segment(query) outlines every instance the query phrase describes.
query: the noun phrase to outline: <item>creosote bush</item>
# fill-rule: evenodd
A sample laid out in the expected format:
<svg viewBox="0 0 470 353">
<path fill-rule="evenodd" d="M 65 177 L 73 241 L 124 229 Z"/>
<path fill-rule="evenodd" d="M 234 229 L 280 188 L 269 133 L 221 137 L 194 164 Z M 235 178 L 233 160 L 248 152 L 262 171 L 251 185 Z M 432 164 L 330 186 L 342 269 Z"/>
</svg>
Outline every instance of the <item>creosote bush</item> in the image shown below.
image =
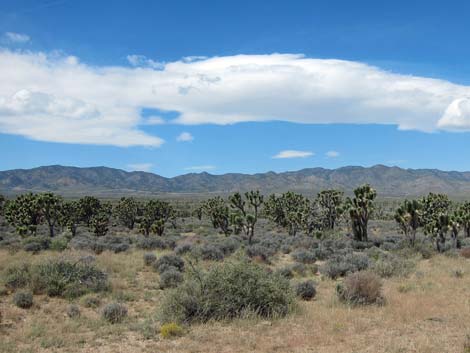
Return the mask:
<svg viewBox="0 0 470 353">
<path fill-rule="evenodd" d="M 160 307 L 159 318 L 164 323 L 176 322 L 180 323 L 205 322 L 209 320 L 222 320 L 235 318 L 250 314 L 255 314 L 261 317 L 270 318 L 284 316 L 290 312 L 294 303 L 294 296 L 288 280 L 279 275 L 267 272 L 263 267 L 248 261 L 227 262 L 213 266 L 206 272 L 193 268 L 189 271 L 187 280 L 177 288 L 167 293 Z"/>
<path fill-rule="evenodd" d="M 16 306 L 20 308 L 27 309 L 33 306 L 33 296 L 31 292 L 17 292 L 13 297 L 13 301 Z"/>
<path fill-rule="evenodd" d="M 345 278 L 343 282 L 337 285 L 336 290 L 339 299 L 344 302 L 355 305 L 382 304 L 384 303 L 384 299 L 382 295 L 382 280 L 375 274 L 368 271 L 362 271 L 360 272 L 352 273 Z"/>
<path fill-rule="evenodd" d="M 308 280 L 299 283 L 295 285 L 295 289 L 296 295 L 300 298 L 304 300 L 310 300 L 314 298 L 316 294 L 316 286 L 314 282 L 310 280 Z"/>
<path fill-rule="evenodd" d="M 122 304 L 114 302 L 115 303 L 110 303 L 105 306 L 102 312 L 102 315 L 103 319 L 112 324 L 120 323 L 121 322 L 127 317 L 128 313 L 127 307 Z"/>
<path fill-rule="evenodd" d="M 162 325 L 160 329 L 160 333 L 163 338 L 168 339 L 181 336 L 185 333 L 184 332 L 183 328 L 179 325 L 176 323 L 173 322 Z"/>
</svg>

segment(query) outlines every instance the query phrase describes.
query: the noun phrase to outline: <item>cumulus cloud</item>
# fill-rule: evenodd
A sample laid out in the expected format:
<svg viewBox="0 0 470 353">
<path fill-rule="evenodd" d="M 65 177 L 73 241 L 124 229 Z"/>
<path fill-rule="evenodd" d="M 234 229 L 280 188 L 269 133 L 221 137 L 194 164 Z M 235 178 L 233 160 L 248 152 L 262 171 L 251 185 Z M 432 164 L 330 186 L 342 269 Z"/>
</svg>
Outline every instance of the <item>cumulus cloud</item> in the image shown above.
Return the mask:
<svg viewBox="0 0 470 353">
<path fill-rule="evenodd" d="M 147 56 L 139 55 L 128 55 L 126 58 L 131 65 L 135 67 L 147 67 L 160 70 L 164 68 L 164 64 L 160 62 L 155 61 L 146 57 Z"/>
<path fill-rule="evenodd" d="M 309 151 L 288 150 L 287 150 L 283 150 L 271 158 L 277 159 L 281 159 L 298 158 L 304 158 L 309 157 L 314 155 L 314 153 Z"/>
<path fill-rule="evenodd" d="M 153 166 L 153 164 L 151 163 L 137 163 L 135 164 L 129 164 L 127 165 L 127 169 L 131 171 L 142 171 L 146 172 L 150 171 Z"/>
<path fill-rule="evenodd" d="M 198 166 L 192 166 L 184 168 L 184 170 L 191 171 L 205 171 L 212 170 L 216 169 L 216 167 L 212 165 L 202 165 Z"/>
<path fill-rule="evenodd" d="M 340 153 L 336 151 L 327 151 L 325 155 L 329 158 L 334 158 L 339 157 Z"/>
<path fill-rule="evenodd" d="M 4 37 L 5 41 L 11 43 L 22 44 L 26 43 L 30 41 L 30 37 L 28 35 L 19 33 L 11 32 L 6 32 L 4 35 Z"/>
<path fill-rule="evenodd" d="M 179 142 L 189 142 L 194 140 L 194 137 L 188 132 L 182 132 L 181 134 L 177 136 L 176 140 Z"/>
<path fill-rule="evenodd" d="M 345 123 L 360 124 L 394 124 L 400 129 L 465 131 L 470 131 L 469 86 L 459 85 L 447 81 L 392 73 L 363 63 L 340 60 L 315 59 L 293 54 L 241 55 L 206 58 L 186 58 L 163 65 L 142 56 L 128 56 L 133 67 L 106 66 L 100 67 L 83 64 L 76 57 L 50 53 L 15 51 L 0 48 L 0 132 L 25 136 L 35 140 L 78 143 L 105 144 L 121 146 L 160 146 L 164 140 L 139 128 L 147 122 L 140 114 L 143 108 L 178 112 L 178 116 L 166 122 L 182 124 L 230 124 L 248 121 L 270 121 L 274 120 L 313 124 Z"/>
</svg>

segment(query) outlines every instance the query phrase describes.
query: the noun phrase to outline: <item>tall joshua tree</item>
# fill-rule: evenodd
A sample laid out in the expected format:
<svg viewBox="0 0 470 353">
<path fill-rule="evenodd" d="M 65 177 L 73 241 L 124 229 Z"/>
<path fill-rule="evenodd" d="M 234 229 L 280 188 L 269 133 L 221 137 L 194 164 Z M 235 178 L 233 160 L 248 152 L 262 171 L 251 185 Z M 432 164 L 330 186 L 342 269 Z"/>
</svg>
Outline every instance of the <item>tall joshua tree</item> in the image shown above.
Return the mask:
<svg viewBox="0 0 470 353">
<path fill-rule="evenodd" d="M 232 223 L 237 227 L 243 229 L 248 238 L 249 245 L 250 243 L 251 245 L 254 234 L 255 226 L 257 222 L 260 208 L 264 202 L 264 196 L 258 191 L 245 192 L 244 198 L 238 192 L 229 197 L 230 205 L 234 211 L 231 216 Z"/>
<path fill-rule="evenodd" d="M 405 200 L 401 206 L 396 210 L 394 217 L 395 220 L 398 224 L 401 230 L 407 238 L 411 246 L 415 245 L 416 236 L 417 230 L 420 226 L 422 203 L 418 200 Z"/>
<path fill-rule="evenodd" d="M 325 229 L 329 230 L 333 230 L 337 223 L 338 219 L 341 215 L 343 211 L 342 205 L 343 201 L 343 192 L 337 190 L 331 189 L 329 190 L 325 190 L 320 192 L 317 196 L 316 202 L 320 207 L 322 214 L 322 222 Z"/>
<path fill-rule="evenodd" d="M 374 209 L 374 201 L 377 195 L 376 190 L 372 188 L 368 183 L 359 187 L 354 190 L 354 198 L 347 198 L 347 206 L 350 216 L 352 229 L 355 240 L 362 241 L 368 241 L 368 223 Z"/>
</svg>

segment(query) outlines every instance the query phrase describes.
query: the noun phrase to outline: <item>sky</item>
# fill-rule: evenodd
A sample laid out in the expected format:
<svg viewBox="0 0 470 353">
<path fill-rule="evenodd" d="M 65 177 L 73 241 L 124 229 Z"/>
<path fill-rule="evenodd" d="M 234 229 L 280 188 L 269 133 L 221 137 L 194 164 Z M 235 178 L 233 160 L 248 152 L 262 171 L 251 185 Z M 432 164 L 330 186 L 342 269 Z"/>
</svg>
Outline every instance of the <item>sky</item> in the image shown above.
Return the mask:
<svg viewBox="0 0 470 353">
<path fill-rule="evenodd" d="M 410 168 L 470 171 L 470 46 L 466 45 L 470 32 L 470 3 L 466 1 L 267 1 L 150 1 L 0 0 L 0 170 L 35 167 L 45 165 L 101 166 L 153 172 L 168 177 L 188 173 L 208 172 L 213 174 L 278 172 L 315 167 L 335 168 L 352 165 L 370 166 L 380 164 Z"/>
</svg>

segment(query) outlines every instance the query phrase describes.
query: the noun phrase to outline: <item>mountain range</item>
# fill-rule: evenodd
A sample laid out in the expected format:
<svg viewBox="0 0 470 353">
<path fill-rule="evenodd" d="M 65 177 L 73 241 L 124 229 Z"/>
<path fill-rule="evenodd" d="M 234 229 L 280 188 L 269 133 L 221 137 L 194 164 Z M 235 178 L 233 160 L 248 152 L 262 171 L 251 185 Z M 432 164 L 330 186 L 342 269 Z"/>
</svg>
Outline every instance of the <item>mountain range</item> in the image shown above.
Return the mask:
<svg viewBox="0 0 470 353">
<path fill-rule="evenodd" d="M 0 193 L 15 194 L 30 191 L 37 192 L 50 191 L 66 195 L 75 195 L 92 194 L 102 196 L 115 197 L 125 195 L 139 195 L 146 196 L 172 193 L 183 194 L 225 193 L 258 189 L 266 193 L 290 190 L 307 194 L 312 194 L 327 188 L 337 188 L 349 193 L 356 187 L 365 183 L 371 184 L 381 196 L 399 197 L 424 195 L 430 192 L 440 192 L 456 197 L 470 197 L 470 172 L 444 171 L 433 169 L 406 169 L 381 165 L 370 167 L 349 166 L 336 169 L 312 168 L 279 173 L 271 172 L 252 174 L 231 173 L 220 175 L 214 175 L 207 173 L 191 173 L 170 178 L 147 172 L 128 172 L 123 170 L 105 167 L 93 167 L 83 168 L 55 165 L 35 168 L 0 171 Z"/>
</svg>

